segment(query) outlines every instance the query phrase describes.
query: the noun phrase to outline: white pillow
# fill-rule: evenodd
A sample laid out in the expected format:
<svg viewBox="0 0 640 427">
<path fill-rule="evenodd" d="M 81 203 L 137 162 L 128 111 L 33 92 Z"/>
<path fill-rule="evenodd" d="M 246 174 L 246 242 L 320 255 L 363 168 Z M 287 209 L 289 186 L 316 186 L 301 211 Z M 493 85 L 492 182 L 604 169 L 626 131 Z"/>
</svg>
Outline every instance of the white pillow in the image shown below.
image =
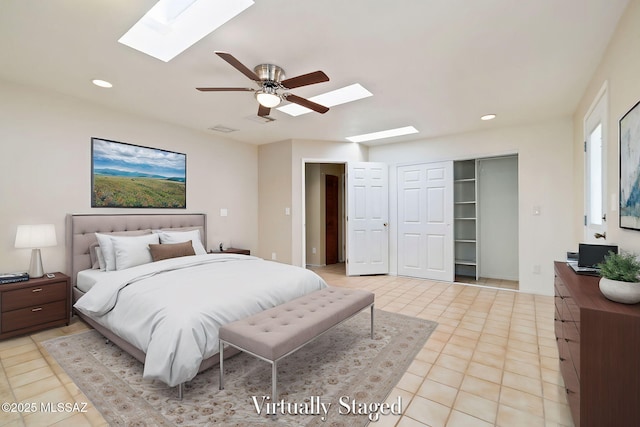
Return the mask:
<svg viewBox="0 0 640 427">
<path fill-rule="evenodd" d="M 207 253 L 202 243 L 199 230 L 198 229 L 190 231 L 182 232 L 158 231 L 158 235 L 160 236 L 160 243 L 165 244 L 182 243 L 188 241 L 192 241 L 193 248 L 196 255 L 202 255 Z"/>
<path fill-rule="evenodd" d="M 105 261 L 101 247 L 97 246 L 95 249 L 96 256 L 98 260 L 99 268 L 102 272 L 106 270 L 106 265 Z"/>
<path fill-rule="evenodd" d="M 159 236 L 155 234 L 132 237 L 128 236 L 110 236 L 112 241 L 115 257 L 115 262 L 116 270 L 121 270 L 143 264 L 149 263 L 153 261 L 149 248 L 149 244 L 159 244 Z"/>
<path fill-rule="evenodd" d="M 105 271 L 116 271 L 115 254 L 113 248 L 112 240 L 110 235 L 95 233 L 95 235 L 99 243 L 104 260 L 105 266 Z"/>
</svg>

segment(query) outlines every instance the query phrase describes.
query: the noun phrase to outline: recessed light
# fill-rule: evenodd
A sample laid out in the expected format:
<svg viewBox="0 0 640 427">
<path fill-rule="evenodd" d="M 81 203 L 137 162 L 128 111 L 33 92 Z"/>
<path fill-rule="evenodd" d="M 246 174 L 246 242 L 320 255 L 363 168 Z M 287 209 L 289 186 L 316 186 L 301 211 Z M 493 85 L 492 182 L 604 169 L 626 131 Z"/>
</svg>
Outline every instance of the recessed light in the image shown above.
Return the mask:
<svg viewBox="0 0 640 427">
<path fill-rule="evenodd" d="M 492 120 L 496 118 L 496 114 L 486 114 L 488 115 L 483 115 L 481 118 L 481 120 L 485 121 Z"/>
<path fill-rule="evenodd" d="M 91 82 L 95 85 L 104 88 L 110 88 L 113 86 L 110 82 L 103 80 L 99 79 L 95 79 Z"/>
<path fill-rule="evenodd" d="M 359 84 L 357 83 L 351 85 L 309 98 L 311 101 L 327 107 L 330 107 L 372 96 L 374 95 Z M 313 111 L 300 105 L 291 103 L 277 108 L 278 110 L 283 112 L 292 116 L 297 116 L 311 112 Z"/>
<path fill-rule="evenodd" d="M 127 32 L 117 41 L 132 48 L 163 61 L 167 62 L 240 13 L 253 4 L 254 0 L 160 0 Z"/>
<path fill-rule="evenodd" d="M 419 132 L 415 127 L 411 126 L 404 127 L 392 129 L 371 133 L 348 137 L 346 139 L 352 142 L 362 142 L 381 139 L 411 134 L 417 133 Z"/>
</svg>

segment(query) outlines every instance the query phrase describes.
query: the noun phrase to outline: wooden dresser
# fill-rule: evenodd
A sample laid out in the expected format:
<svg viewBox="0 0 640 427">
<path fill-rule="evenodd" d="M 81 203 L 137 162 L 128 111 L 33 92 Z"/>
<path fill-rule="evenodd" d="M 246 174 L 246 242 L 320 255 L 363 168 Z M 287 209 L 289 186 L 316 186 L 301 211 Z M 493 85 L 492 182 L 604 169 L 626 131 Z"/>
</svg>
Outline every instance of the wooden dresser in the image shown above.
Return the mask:
<svg viewBox="0 0 640 427">
<path fill-rule="evenodd" d="M 68 325 L 71 317 L 70 284 L 69 277 L 57 271 L 52 278 L 44 277 L 16 283 L 0 285 L 0 339 L 33 332 L 56 326 Z"/>
<path fill-rule="evenodd" d="M 619 427 L 640 425 L 640 304 L 628 305 L 609 301 L 602 295 L 598 287 L 599 277 L 578 275 L 563 262 L 555 262 L 555 330 L 560 359 L 560 366 L 575 426 L 614 426 Z"/>
</svg>

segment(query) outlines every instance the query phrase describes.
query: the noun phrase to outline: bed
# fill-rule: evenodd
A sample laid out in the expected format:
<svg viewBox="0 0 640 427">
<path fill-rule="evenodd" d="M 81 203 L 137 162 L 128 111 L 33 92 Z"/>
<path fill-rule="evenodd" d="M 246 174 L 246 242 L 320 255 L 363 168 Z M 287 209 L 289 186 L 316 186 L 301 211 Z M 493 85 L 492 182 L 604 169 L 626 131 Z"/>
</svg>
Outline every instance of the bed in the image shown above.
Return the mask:
<svg viewBox="0 0 640 427">
<path fill-rule="evenodd" d="M 218 363 L 218 329 L 221 325 L 244 318 L 327 286 L 321 278 L 309 270 L 245 255 L 206 253 L 206 216 L 202 214 L 176 214 L 110 215 L 68 214 L 66 227 L 67 267 L 72 279 L 74 310 L 79 317 L 144 364 L 144 378 L 162 381 L 171 387 L 178 386 L 178 396 L 182 397 L 184 384 L 200 372 Z M 184 246 L 184 242 L 163 245 L 164 240 L 156 246 L 155 235 L 173 238 L 193 235 L 199 235 L 202 246 L 193 245 L 195 254 L 149 262 L 138 260 L 139 249 L 129 251 L 129 246 L 144 244 L 154 249 L 167 249 Z M 107 240 L 114 246 L 110 251 L 121 268 L 101 271 L 96 260 L 96 248 L 107 248 L 97 243 L 103 243 Z M 99 263 L 105 268 L 109 261 L 102 255 Z"/>
</svg>

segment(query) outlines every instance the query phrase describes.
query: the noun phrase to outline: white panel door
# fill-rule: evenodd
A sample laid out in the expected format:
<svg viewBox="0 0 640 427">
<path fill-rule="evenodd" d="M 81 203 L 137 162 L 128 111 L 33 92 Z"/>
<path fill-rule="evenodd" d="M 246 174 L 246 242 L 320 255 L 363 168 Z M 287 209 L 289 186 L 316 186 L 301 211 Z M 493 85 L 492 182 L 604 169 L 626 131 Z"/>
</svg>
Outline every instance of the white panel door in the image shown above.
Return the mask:
<svg viewBox="0 0 640 427">
<path fill-rule="evenodd" d="M 398 274 L 416 277 L 447 281 L 454 281 L 453 220 L 453 161 L 398 167 Z"/>
<path fill-rule="evenodd" d="M 347 275 L 387 274 L 389 269 L 388 250 L 388 167 L 385 163 L 360 162 L 356 163 L 348 163 L 347 184 L 347 204 L 348 208 L 347 225 L 347 255 L 346 271 Z"/>
</svg>

